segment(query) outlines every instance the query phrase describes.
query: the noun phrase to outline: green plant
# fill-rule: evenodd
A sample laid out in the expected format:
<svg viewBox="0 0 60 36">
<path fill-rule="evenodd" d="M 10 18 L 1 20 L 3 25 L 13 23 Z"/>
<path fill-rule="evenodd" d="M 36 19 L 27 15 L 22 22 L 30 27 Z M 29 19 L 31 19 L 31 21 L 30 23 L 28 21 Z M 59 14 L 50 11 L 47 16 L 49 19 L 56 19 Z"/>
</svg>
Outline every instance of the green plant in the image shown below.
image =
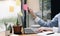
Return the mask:
<svg viewBox="0 0 60 36">
<path fill-rule="evenodd" d="M 16 23 L 17 26 L 20 25 L 18 21 L 18 17 Z"/>
</svg>

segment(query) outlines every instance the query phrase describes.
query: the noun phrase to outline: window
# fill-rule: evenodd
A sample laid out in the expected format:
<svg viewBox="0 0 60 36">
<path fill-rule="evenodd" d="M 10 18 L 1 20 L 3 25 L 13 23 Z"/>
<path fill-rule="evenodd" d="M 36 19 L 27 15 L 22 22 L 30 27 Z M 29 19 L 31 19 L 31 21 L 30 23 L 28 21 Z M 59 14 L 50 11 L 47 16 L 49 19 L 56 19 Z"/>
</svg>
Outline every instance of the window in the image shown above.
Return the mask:
<svg viewBox="0 0 60 36">
<path fill-rule="evenodd" d="M 18 14 L 21 10 L 21 4 L 19 3 L 22 3 L 15 0 L 14 1 L 10 0 L 3 0 L 5 1 L 0 1 L 0 23 L 9 22 L 16 23 L 17 19 L 17 15 L 18 17 L 17 12 Z M 20 1 L 21 0 L 19 0 L 19 1 Z"/>
<path fill-rule="evenodd" d="M 51 0 L 42 0 L 38 1 L 40 2 L 40 9 L 42 12 L 42 17 L 44 20 L 51 19 Z"/>
</svg>

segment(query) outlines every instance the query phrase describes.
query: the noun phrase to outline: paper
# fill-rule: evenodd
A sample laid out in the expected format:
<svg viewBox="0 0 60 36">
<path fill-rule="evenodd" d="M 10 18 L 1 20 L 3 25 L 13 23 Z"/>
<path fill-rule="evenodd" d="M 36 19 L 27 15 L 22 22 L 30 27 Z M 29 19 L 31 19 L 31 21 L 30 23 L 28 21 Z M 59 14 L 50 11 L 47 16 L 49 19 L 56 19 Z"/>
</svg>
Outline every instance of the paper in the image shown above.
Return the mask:
<svg viewBox="0 0 60 36">
<path fill-rule="evenodd" d="M 10 12 L 14 12 L 14 6 L 9 6 L 9 10 Z"/>
<path fill-rule="evenodd" d="M 47 34 L 52 33 L 54 32 L 49 32 L 51 31 L 47 32 L 38 33 L 37 36 L 47 36 Z"/>
<path fill-rule="evenodd" d="M 24 4 L 23 7 L 24 10 L 28 10 L 28 5 L 26 4 Z"/>
<path fill-rule="evenodd" d="M 20 6 L 21 2 L 20 0 L 16 0 L 16 5 L 19 6 Z"/>
<path fill-rule="evenodd" d="M 60 36 L 60 33 L 54 33 L 56 34 L 46 35 L 44 36 Z"/>
</svg>

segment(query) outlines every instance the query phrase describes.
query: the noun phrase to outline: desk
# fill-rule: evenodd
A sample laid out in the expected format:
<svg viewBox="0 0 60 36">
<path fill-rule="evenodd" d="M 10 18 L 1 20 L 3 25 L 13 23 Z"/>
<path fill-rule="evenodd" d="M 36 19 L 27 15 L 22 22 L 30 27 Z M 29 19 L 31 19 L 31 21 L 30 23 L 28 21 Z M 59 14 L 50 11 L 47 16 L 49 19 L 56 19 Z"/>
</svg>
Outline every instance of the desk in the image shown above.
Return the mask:
<svg viewBox="0 0 60 36">
<path fill-rule="evenodd" d="M 37 36 L 37 34 L 24 34 L 22 35 L 18 35 L 21 36 Z"/>
<path fill-rule="evenodd" d="M 37 36 L 37 34 L 21 34 L 23 35 L 18 35 L 21 36 Z M 6 35 L 5 32 L 0 32 L 0 36 L 5 36 Z"/>
<path fill-rule="evenodd" d="M 0 32 L 0 36 L 5 36 L 5 32 Z"/>
<path fill-rule="evenodd" d="M 37 34 L 23 34 L 21 35 L 17 35 L 20 36 L 37 36 Z M 0 33 L 0 36 L 5 36 L 6 35 L 5 32 L 1 32 L 3 33 Z"/>
<path fill-rule="evenodd" d="M 23 34 L 21 35 L 17 35 L 20 36 L 37 36 L 37 34 Z M 0 35 L 1 36 L 5 36 L 6 35 L 5 32 L 1 32 Z"/>
</svg>

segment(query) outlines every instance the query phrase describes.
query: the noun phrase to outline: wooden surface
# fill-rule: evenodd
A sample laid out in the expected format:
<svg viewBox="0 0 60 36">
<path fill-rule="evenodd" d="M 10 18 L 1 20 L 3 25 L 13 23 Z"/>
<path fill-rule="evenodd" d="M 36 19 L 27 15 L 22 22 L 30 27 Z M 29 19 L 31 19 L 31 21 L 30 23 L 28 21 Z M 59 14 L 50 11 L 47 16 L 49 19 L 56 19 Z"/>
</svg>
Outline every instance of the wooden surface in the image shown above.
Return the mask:
<svg viewBox="0 0 60 36">
<path fill-rule="evenodd" d="M 20 35 L 12 34 L 9 36 L 37 36 L 37 34 L 24 34 Z"/>
<path fill-rule="evenodd" d="M 18 36 L 37 36 L 37 34 L 23 34 L 21 35 L 17 35 Z M 7 34 L 4 32 L 0 32 L 0 36 L 5 36 Z M 10 36 L 17 36 L 15 35 L 17 34 L 13 35 L 15 34 L 11 34 Z"/>
<path fill-rule="evenodd" d="M 19 36 L 37 36 L 37 34 L 21 34 L 23 35 L 17 35 Z M 6 34 L 6 32 L 0 32 L 0 36 L 5 36 Z M 15 36 L 16 36 L 14 33 L 13 35 L 14 30 L 11 35 L 10 33 L 10 35 Z M 21 32 L 22 30 L 22 33 L 24 33 L 23 28 L 22 28 Z"/>
<path fill-rule="evenodd" d="M 5 36 L 5 32 L 0 32 L 0 36 Z"/>
<path fill-rule="evenodd" d="M 37 34 L 24 34 L 22 35 L 18 35 L 21 36 L 37 36 Z"/>
</svg>

